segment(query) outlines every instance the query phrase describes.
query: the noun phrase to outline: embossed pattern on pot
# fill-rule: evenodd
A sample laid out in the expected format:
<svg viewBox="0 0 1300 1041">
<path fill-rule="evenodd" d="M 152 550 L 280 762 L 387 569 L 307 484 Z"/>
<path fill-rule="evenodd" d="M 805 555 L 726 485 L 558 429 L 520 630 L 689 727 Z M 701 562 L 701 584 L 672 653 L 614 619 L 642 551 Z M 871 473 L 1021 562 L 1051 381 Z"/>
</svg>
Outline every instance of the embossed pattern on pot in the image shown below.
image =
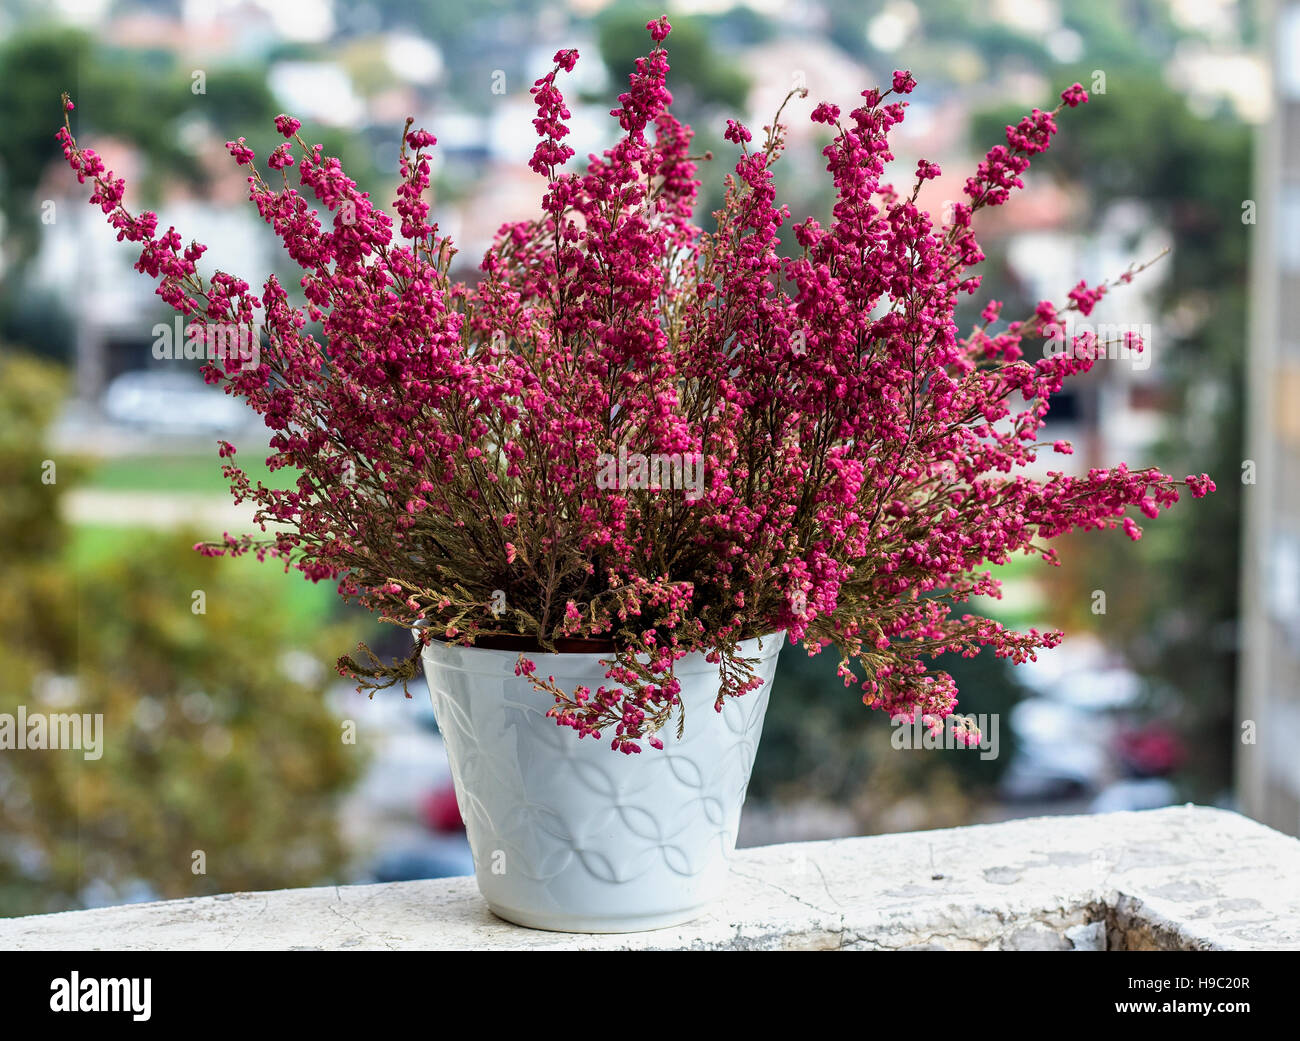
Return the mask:
<svg viewBox="0 0 1300 1041">
<path fill-rule="evenodd" d="M 634 755 L 611 755 L 607 743 L 580 739 L 545 715 L 551 699 L 514 674 L 518 652 L 433 644 L 422 654 L 434 709 L 446 743 L 459 803 L 474 854 L 478 886 L 492 909 L 504 918 L 532 927 L 609 933 L 667 926 L 691 919 L 722 893 L 783 634 L 745 642 L 741 652 L 757 659 L 763 686 L 714 712 L 719 672 L 699 654 L 683 659 L 678 670 L 688 721 L 683 739 L 676 739 L 676 720 L 662 736 L 665 748 Z M 569 689 L 605 683 L 599 654 L 539 655 L 538 670 Z"/>
</svg>

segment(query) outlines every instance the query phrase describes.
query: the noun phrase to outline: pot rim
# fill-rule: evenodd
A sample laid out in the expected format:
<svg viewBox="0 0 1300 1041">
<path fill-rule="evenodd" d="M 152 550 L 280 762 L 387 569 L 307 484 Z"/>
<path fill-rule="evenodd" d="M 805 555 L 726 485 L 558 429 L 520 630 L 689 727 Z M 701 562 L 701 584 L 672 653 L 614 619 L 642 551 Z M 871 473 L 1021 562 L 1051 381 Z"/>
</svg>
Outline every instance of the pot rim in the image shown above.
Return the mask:
<svg viewBox="0 0 1300 1041">
<path fill-rule="evenodd" d="M 614 649 L 612 642 L 606 650 L 563 650 L 556 652 L 497 648 L 474 645 L 456 644 L 437 637 L 421 649 L 421 657 L 426 663 L 469 671 L 497 674 L 503 672 L 512 673 L 521 655 L 536 662 L 538 673 L 544 675 L 553 669 L 562 675 L 571 675 L 575 669 L 585 672 L 597 671 L 602 678 L 606 668 L 600 662 L 611 660 Z M 765 661 L 778 654 L 785 642 L 784 630 L 740 641 L 739 646 L 741 656 Z M 705 651 L 690 652 L 674 664 L 674 675 L 687 675 L 716 671 L 719 664 L 707 662 Z"/>
</svg>

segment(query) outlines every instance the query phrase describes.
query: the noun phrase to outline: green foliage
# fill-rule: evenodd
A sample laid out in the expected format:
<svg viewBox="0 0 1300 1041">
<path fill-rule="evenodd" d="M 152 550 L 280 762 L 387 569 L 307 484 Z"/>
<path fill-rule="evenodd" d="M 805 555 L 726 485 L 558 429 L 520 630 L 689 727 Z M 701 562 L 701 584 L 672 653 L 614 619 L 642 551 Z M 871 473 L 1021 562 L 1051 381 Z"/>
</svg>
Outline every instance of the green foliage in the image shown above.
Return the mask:
<svg viewBox="0 0 1300 1041">
<path fill-rule="evenodd" d="M 75 479 L 81 470 L 76 460 L 49 460 L 38 435 L 48 427 L 61 400 L 64 387 L 61 373 L 45 362 L 0 354 L 0 485 L 5 491 L 0 497 L 0 562 L 7 570 L 31 558 L 55 552 L 67 535 L 57 508 L 57 482 Z"/>
<path fill-rule="evenodd" d="M 356 744 L 343 744 L 340 724 L 322 703 L 329 673 L 307 679 L 285 657 L 294 650 L 324 662 L 324 648 L 354 637 L 331 627 L 303 631 L 267 594 L 262 575 L 193 553 L 197 535 L 144 533 L 118 546 L 118 553 L 75 568 L 68 564 L 68 533 L 60 521 L 59 496 L 76 471 L 59 457 L 56 484 L 40 484 L 45 425 L 59 397 L 60 376 L 45 364 L 0 355 L 0 471 L 6 490 L 0 511 L 0 547 L 4 547 L 4 582 L 0 583 L 0 651 L 6 663 L 0 686 L 0 713 L 71 712 L 103 715 L 102 759 L 88 760 L 76 750 L 5 750 L 0 763 L 0 915 L 45 912 L 80 906 L 92 881 L 99 896 L 120 900 L 143 890 L 164 897 L 314 884 L 339 878 L 346 856 L 334 822 L 338 800 L 362 766 Z M 205 873 L 194 873 L 195 851 L 203 851 Z"/>
</svg>

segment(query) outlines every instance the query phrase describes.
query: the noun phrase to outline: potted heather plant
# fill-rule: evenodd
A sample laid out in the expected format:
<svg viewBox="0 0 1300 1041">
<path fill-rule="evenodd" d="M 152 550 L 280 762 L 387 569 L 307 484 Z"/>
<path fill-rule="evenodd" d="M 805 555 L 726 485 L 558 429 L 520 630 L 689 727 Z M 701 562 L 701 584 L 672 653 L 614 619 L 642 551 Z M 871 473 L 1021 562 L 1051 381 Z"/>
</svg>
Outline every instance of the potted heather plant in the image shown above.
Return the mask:
<svg viewBox="0 0 1300 1041">
<path fill-rule="evenodd" d="M 669 114 L 667 19 L 648 24 L 653 44 L 619 99 L 617 144 L 574 170 L 559 78 L 579 57 L 566 49 L 533 88 L 538 141 L 531 165 L 545 184 L 538 218 L 503 226 L 472 285 L 451 280 L 452 244 L 429 219 L 431 133 L 405 126 L 393 216 L 384 213 L 285 115 L 265 180 L 242 138 L 227 147 L 248 172 L 250 198 L 303 270 L 300 301 L 274 276 L 258 292 L 230 273 L 199 274 L 204 248 L 123 207 L 124 185 L 63 126 L 64 154 L 165 299 L 195 326 L 255 349 L 209 358 L 205 378 L 246 401 L 271 429 L 269 467 L 297 475 L 287 489 L 252 482 L 220 443 L 234 498 L 255 504 L 259 532 L 197 547 L 205 554 L 273 558 L 415 633 L 412 655 L 387 664 L 368 651 L 337 666 L 372 690 L 414 677 L 421 660 L 453 769 L 482 893 L 499 916 L 537 928 L 615 931 L 670 925 L 698 915 L 723 885 L 779 649 L 786 639 L 815 654 L 833 645 L 844 681 L 869 706 L 939 726 L 958 704 L 953 683 L 929 659 L 988 647 L 1018 663 L 1061 640 L 1060 632 L 1015 632 L 962 606 L 999 588 L 988 568 L 1022 552 L 1054 561 L 1050 539 L 1075 529 L 1138 528 L 1130 511 L 1154 517 L 1187 487 L 1199 498 L 1213 482 L 1124 467 L 1034 478 L 1021 471 L 1043 451 L 1070 451 L 1036 439 L 1054 393 L 1113 347 L 1086 335 L 1030 361 L 1025 348 L 1055 336 L 1067 312 L 1087 315 L 1108 287 L 1079 285 L 1025 319 L 1004 324 L 994 301 L 965 333 L 954 322 L 959 298 L 979 291 L 974 213 L 1006 202 L 1034 155 L 1049 147 L 1058 111 L 1088 100 L 1076 83 L 1053 111 L 1033 111 L 986 154 L 945 224 L 917 207 L 918 190 L 939 168 L 922 160 L 905 192 L 885 184 L 890 132 L 903 120 L 914 79 L 903 71 L 848 112 L 823 102 L 810 113 L 834 138 L 823 152 L 837 197 L 830 223 L 795 224 L 796 256 L 777 249 L 789 212 L 776 202 L 772 169 L 784 146 L 780 111 L 760 140 L 731 120 L 725 135 L 738 154 L 713 232 L 691 222 L 698 184 L 690 130 Z"/>
</svg>

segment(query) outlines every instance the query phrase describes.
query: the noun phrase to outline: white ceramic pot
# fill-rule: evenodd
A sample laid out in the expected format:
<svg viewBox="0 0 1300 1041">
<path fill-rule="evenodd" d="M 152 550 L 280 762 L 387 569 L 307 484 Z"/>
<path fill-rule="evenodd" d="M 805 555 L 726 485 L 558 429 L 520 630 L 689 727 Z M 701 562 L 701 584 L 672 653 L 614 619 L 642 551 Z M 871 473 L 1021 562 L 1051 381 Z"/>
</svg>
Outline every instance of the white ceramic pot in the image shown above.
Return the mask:
<svg viewBox="0 0 1300 1041">
<path fill-rule="evenodd" d="M 609 739 L 582 738 L 545 715 L 553 700 L 514 673 L 520 652 L 455 646 L 434 642 L 423 651 L 424 669 L 473 854 L 478 887 L 492 910 L 502 918 L 532 928 L 586 932 L 624 932 L 677 925 L 698 915 L 722 892 L 784 633 L 742 643 L 742 656 L 761 659 L 755 667 L 763 687 L 727 701 L 721 714 L 714 711 L 720 669 L 695 653 L 675 664 L 687 715 L 684 737 L 676 739 L 676 717 L 661 737 L 665 748 L 656 751 L 643 741 L 640 755 L 612 751 Z M 540 675 L 553 676 L 562 689 L 607 684 L 599 654 L 531 654 Z"/>
</svg>

